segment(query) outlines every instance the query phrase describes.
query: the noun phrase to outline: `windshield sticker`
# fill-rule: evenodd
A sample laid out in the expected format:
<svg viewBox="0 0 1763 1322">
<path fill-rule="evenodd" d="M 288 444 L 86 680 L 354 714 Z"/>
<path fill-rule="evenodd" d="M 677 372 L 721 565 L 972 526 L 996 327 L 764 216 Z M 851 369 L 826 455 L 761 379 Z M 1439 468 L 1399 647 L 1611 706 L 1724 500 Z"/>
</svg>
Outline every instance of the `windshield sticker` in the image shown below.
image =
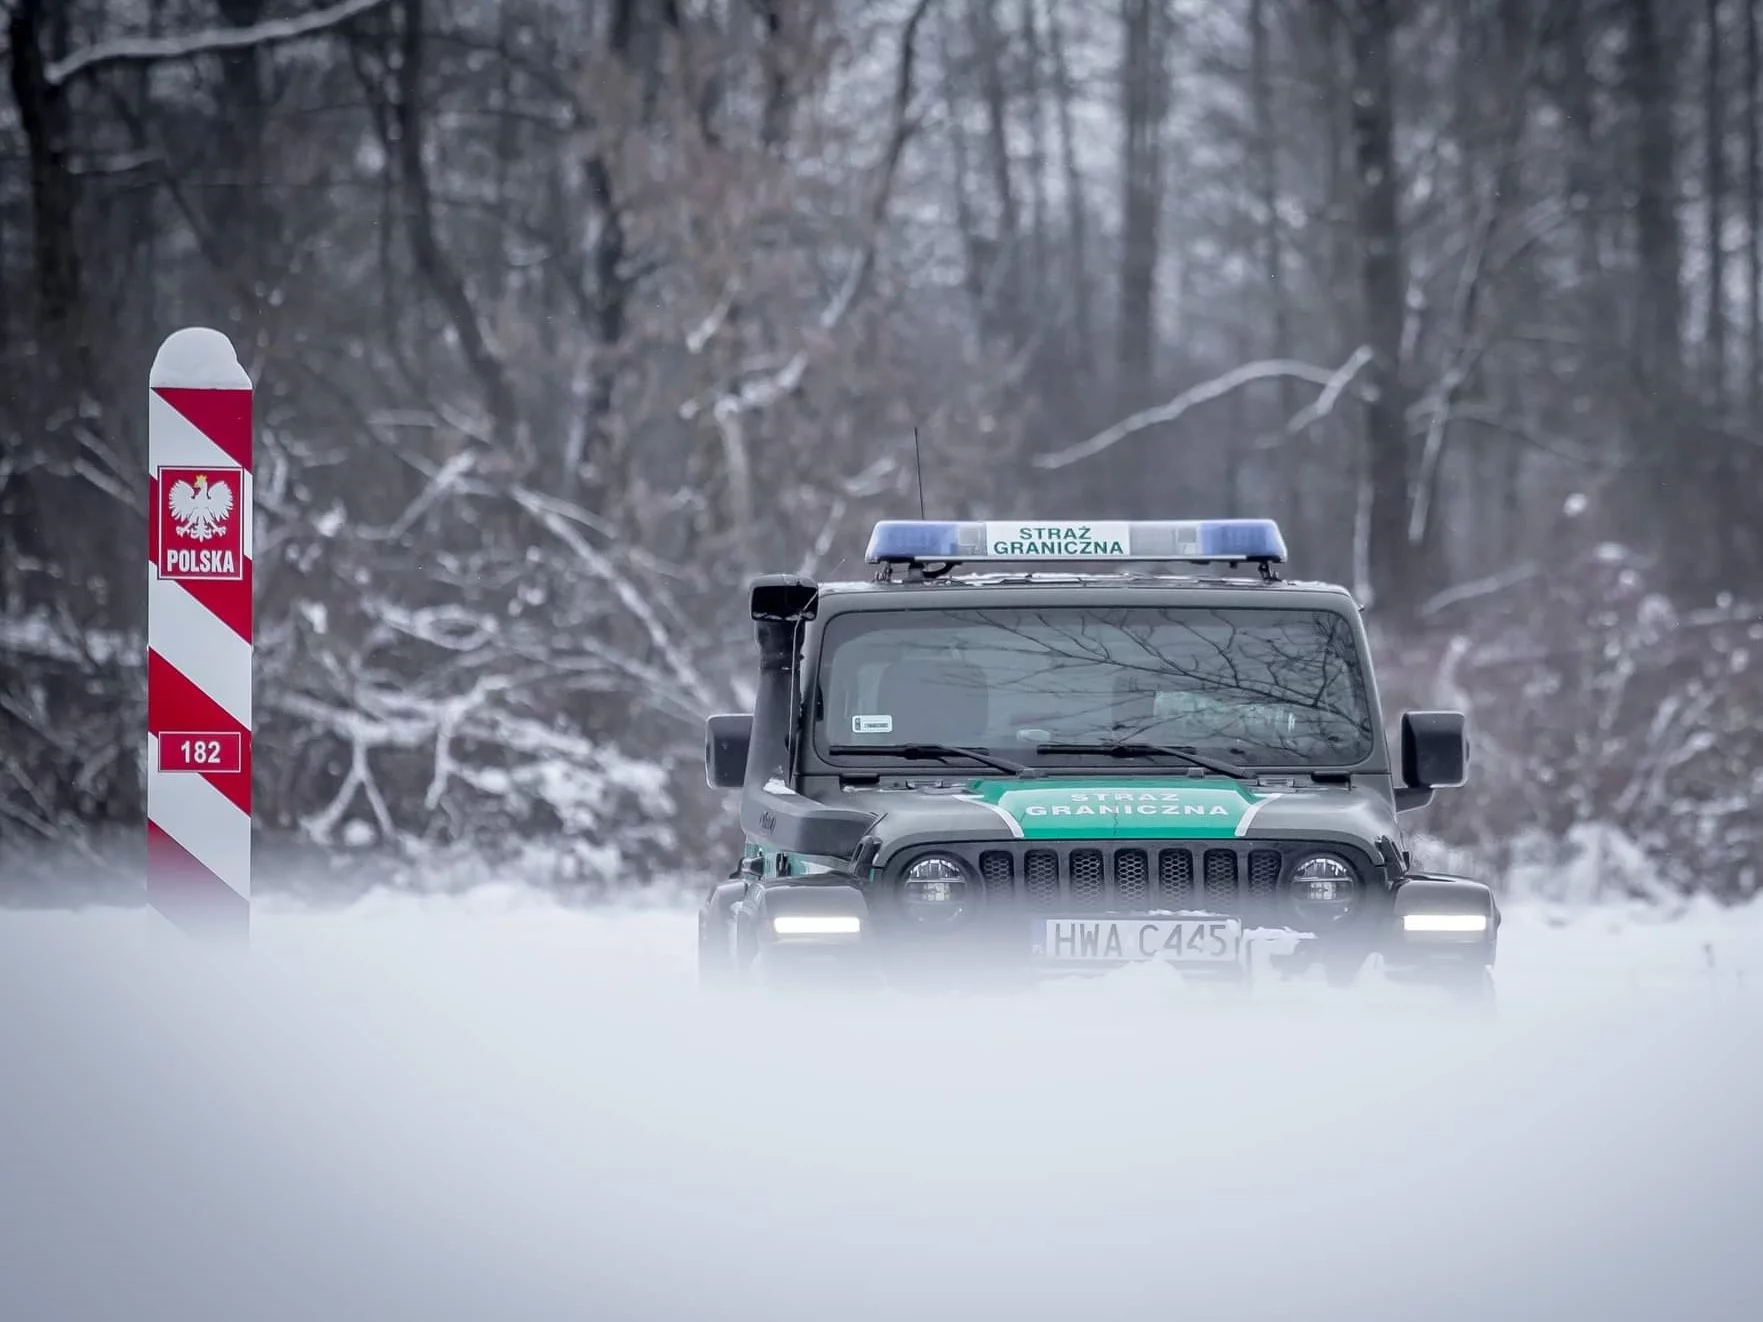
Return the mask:
<svg viewBox="0 0 1763 1322">
<path fill-rule="evenodd" d="M 852 730 L 854 734 L 880 734 L 891 733 L 893 729 L 893 719 L 891 715 L 868 714 L 870 715 L 855 715 L 852 719 Z"/>
</svg>

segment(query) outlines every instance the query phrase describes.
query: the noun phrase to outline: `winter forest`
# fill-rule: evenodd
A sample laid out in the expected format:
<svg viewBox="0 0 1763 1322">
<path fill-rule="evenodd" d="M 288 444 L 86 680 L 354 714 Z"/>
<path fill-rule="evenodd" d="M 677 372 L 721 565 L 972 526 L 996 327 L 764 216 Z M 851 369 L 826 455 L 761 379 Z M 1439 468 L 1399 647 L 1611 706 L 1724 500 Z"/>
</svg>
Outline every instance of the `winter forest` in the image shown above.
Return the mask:
<svg viewBox="0 0 1763 1322">
<path fill-rule="evenodd" d="M 1471 716 L 1473 781 L 1412 818 L 1435 851 L 1501 885 L 1737 898 L 1763 889 L 1763 517 L 1763 0 L 0 0 L 0 843 L 59 847 L 126 874 L 142 806 L 146 370 L 160 341 L 185 324 L 224 330 L 257 385 L 257 818 L 263 847 L 415 884 L 451 860 L 490 860 L 584 892 L 727 868 L 738 834 L 726 799 L 703 788 L 703 716 L 746 707 L 754 653 L 742 586 L 763 570 L 858 578 L 871 522 L 918 515 L 913 430 L 932 517 L 1277 517 L 1300 577 L 1349 583 L 1369 611 L 1386 707 L 1459 707 Z"/>
</svg>

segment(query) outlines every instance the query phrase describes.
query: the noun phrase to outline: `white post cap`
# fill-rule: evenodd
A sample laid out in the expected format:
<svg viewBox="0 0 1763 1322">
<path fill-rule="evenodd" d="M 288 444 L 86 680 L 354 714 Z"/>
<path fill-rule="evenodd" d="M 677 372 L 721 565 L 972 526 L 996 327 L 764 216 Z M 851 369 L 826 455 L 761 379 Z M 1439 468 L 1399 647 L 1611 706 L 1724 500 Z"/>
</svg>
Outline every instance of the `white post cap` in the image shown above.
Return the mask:
<svg viewBox="0 0 1763 1322">
<path fill-rule="evenodd" d="M 176 331 L 164 341 L 154 359 L 149 378 L 150 387 L 202 389 L 252 389 L 249 377 L 238 361 L 232 344 L 225 334 L 209 328 L 192 327 Z"/>
</svg>

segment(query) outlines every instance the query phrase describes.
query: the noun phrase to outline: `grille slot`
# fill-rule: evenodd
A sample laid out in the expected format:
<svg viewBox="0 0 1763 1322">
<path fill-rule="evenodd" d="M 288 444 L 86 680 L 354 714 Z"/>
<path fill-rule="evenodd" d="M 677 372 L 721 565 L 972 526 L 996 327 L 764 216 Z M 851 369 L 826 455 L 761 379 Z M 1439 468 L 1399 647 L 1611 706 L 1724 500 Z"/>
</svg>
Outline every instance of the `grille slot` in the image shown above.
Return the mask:
<svg viewBox="0 0 1763 1322">
<path fill-rule="evenodd" d="M 1129 908 L 1146 906 L 1149 902 L 1149 865 L 1146 851 L 1139 849 L 1120 849 L 1114 855 L 1115 894 L 1120 905 Z"/>
<path fill-rule="evenodd" d="M 1005 851 L 989 850 L 980 855 L 980 870 L 985 894 L 988 901 L 1009 899 L 1015 892 L 1015 863 L 1011 855 Z"/>
<path fill-rule="evenodd" d="M 1071 906 L 1074 910 L 1096 910 L 1104 907 L 1103 856 L 1101 849 L 1074 849 L 1069 856 L 1069 878 Z"/>
<path fill-rule="evenodd" d="M 1038 909 L 1052 909 L 1057 907 L 1060 895 L 1059 859 L 1053 850 L 1029 850 L 1024 857 L 1024 874 L 1027 896 L 1031 907 Z"/>
<path fill-rule="evenodd" d="M 1262 849 L 1252 851 L 1248 857 L 1248 897 L 1251 904 L 1264 906 L 1272 904 L 1276 899 L 1282 868 L 1282 858 L 1277 850 Z"/>
<path fill-rule="evenodd" d="M 1184 908 L 1192 907 L 1195 903 L 1193 861 L 1190 851 L 1183 849 L 1163 849 L 1159 855 L 1159 902 L 1166 907 Z"/>
<path fill-rule="evenodd" d="M 1238 883 L 1238 860 L 1234 851 L 1219 849 L 1206 850 L 1204 858 L 1204 880 L 1203 899 L 1207 906 L 1234 906 L 1237 899 Z"/>
</svg>

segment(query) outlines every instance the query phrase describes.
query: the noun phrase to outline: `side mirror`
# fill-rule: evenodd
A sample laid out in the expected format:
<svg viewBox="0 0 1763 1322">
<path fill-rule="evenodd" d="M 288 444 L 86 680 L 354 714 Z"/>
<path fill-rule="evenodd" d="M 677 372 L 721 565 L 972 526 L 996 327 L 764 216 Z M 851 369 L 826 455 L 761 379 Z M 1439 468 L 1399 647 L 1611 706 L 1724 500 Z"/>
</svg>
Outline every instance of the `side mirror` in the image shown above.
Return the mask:
<svg viewBox="0 0 1763 1322">
<path fill-rule="evenodd" d="M 707 720 L 705 757 L 707 785 L 711 788 L 729 790 L 742 788 L 744 782 L 752 733 L 753 715 L 748 713 L 711 715 Z"/>
<path fill-rule="evenodd" d="M 1461 787 L 1467 780 L 1469 749 L 1464 714 L 1456 712 L 1410 712 L 1403 715 L 1401 726 L 1401 757 L 1404 786 L 1398 790 L 1398 807 L 1404 810 L 1425 806 L 1436 789 Z"/>
</svg>

